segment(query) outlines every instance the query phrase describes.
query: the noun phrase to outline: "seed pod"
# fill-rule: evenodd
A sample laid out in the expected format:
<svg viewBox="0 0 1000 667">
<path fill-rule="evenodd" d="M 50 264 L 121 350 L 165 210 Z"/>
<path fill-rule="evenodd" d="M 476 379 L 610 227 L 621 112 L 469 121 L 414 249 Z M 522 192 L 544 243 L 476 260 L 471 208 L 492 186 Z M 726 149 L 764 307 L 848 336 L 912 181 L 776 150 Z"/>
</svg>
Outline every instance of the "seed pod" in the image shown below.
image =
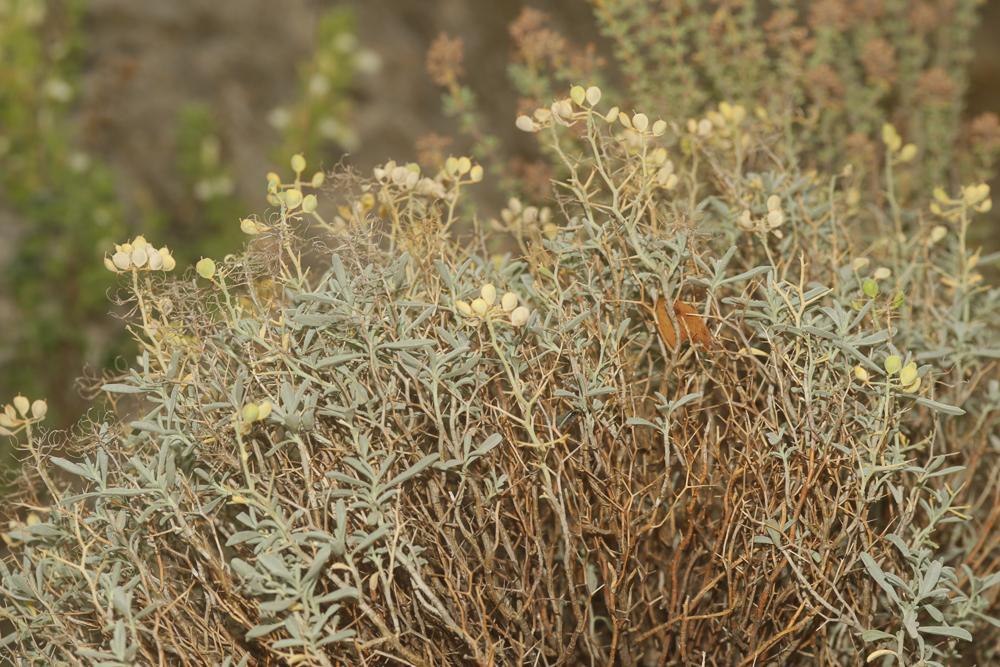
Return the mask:
<svg viewBox="0 0 1000 667">
<path fill-rule="evenodd" d="M 602 91 L 597 86 L 591 86 L 586 89 L 585 94 L 586 101 L 592 106 L 596 106 L 599 102 L 602 95 Z"/>
<path fill-rule="evenodd" d="M 517 307 L 518 301 L 517 295 L 512 292 L 506 292 L 501 299 L 501 306 L 504 311 L 509 313 Z"/>
<path fill-rule="evenodd" d="M 296 174 L 298 174 L 305 170 L 306 166 L 306 161 L 303 155 L 299 154 L 296 154 L 291 157 L 290 163 L 291 167 Z"/>
<path fill-rule="evenodd" d="M 256 421 L 259 415 L 259 409 L 257 405 L 252 403 L 249 403 L 244 406 L 242 410 L 242 417 L 244 422 L 248 423 Z"/>
<path fill-rule="evenodd" d="M 165 246 L 159 249 L 158 252 L 161 256 L 163 261 L 162 266 L 163 271 L 168 272 L 172 271 L 176 266 L 176 262 L 170 253 L 169 249 Z"/>
<path fill-rule="evenodd" d="M 869 372 L 861 365 L 854 366 L 853 372 L 856 379 L 861 382 L 867 384 L 870 378 Z"/>
<path fill-rule="evenodd" d="M 134 266 L 138 268 L 141 268 L 145 266 L 148 259 L 148 256 L 144 245 L 136 247 L 134 245 L 131 255 L 131 261 Z"/>
<path fill-rule="evenodd" d="M 131 258 L 130 253 L 122 251 L 117 251 L 111 258 L 115 267 L 122 271 L 128 270 L 131 266 Z"/>
<path fill-rule="evenodd" d="M 467 317 L 470 317 L 474 315 L 472 308 L 468 302 L 461 300 L 457 300 L 455 303 L 456 308 L 460 314 Z"/>
<path fill-rule="evenodd" d="M 905 387 L 914 383 L 918 378 L 918 368 L 915 362 L 910 362 L 900 371 L 899 378 L 900 384 Z"/>
<path fill-rule="evenodd" d="M 495 305 L 496 299 L 496 289 L 494 285 L 490 283 L 484 284 L 481 289 L 481 296 L 483 301 L 489 306 Z"/>
<path fill-rule="evenodd" d="M 213 260 L 209 258 L 203 258 L 198 261 L 195 268 L 197 273 L 204 279 L 209 280 L 214 276 L 216 270 L 216 266 Z"/>
<path fill-rule="evenodd" d="M 43 419 L 47 413 L 48 406 L 46 401 L 41 399 L 36 399 L 31 406 L 31 414 L 34 419 Z"/>
<path fill-rule="evenodd" d="M 18 394 L 12 401 L 14 406 L 19 413 L 23 417 L 28 415 L 30 408 L 30 402 L 25 396 Z"/>
<path fill-rule="evenodd" d="M 530 316 L 530 310 L 524 306 L 519 306 L 512 311 L 510 315 L 510 321 L 513 326 L 518 327 L 523 326 L 528 320 Z"/>
<path fill-rule="evenodd" d="M 288 209 L 296 209 L 302 202 L 303 196 L 300 190 L 293 188 L 285 191 L 282 198 L 285 205 Z"/>
<path fill-rule="evenodd" d="M 147 253 L 148 256 L 147 263 L 149 270 L 161 270 L 163 263 L 163 258 L 154 248 L 150 248 Z"/>
<path fill-rule="evenodd" d="M 901 370 L 902 364 L 901 358 L 897 355 L 888 355 L 884 361 L 884 368 L 889 375 L 893 375 Z"/>
<path fill-rule="evenodd" d="M 481 317 L 485 315 L 488 312 L 489 306 L 483 298 L 477 298 L 472 302 L 471 307 L 472 311 L 477 315 Z"/>
</svg>

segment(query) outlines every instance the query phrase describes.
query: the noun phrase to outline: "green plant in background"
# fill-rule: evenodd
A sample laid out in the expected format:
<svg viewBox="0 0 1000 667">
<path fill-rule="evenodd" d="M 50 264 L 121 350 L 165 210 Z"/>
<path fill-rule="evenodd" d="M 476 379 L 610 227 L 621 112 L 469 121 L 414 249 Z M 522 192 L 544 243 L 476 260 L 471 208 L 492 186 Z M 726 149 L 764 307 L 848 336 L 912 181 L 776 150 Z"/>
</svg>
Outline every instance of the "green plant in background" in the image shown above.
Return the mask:
<svg viewBox="0 0 1000 667">
<path fill-rule="evenodd" d="M 0 181 L 4 205 L 3 301 L 9 300 L 2 324 L 3 357 L 0 361 L 0 390 L 10 394 L 16 389 L 48 397 L 58 422 L 72 417 L 79 402 L 73 379 L 84 363 L 101 369 L 108 361 L 114 335 L 104 323 L 107 310 L 106 292 L 113 284 L 94 262 L 126 229 L 112 173 L 103 163 L 81 151 L 71 113 L 79 64 L 80 28 L 84 5 L 78 1 L 53 3 L 36 0 L 5 0 L 0 3 L 0 147 Z"/>
<path fill-rule="evenodd" d="M 235 179 L 223 153 L 223 146 L 211 109 L 203 104 L 190 104 L 181 110 L 178 122 L 177 170 L 184 184 L 189 198 L 181 218 L 171 229 L 175 235 L 187 240 L 183 243 L 175 244 L 183 260 L 195 259 L 199 253 L 220 254 L 232 247 L 240 236 L 238 221 L 243 209 L 236 192 Z"/>
<path fill-rule="evenodd" d="M 358 147 L 359 138 L 351 120 L 353 105 L 349 92 L 357 74 L 370 74 L 379 68 L 378 54 L 360 45 L 356 36 L 354 15 L 351 10 L 343 7 L 335 7 L 323 14 L 317 25 L 316 47 L 310 59 L 299 68 L 299 92 L 291 104 L 273 109 L 270 115 L 271 124 L 283 134 L 283 146 L 275 153 L 282 158 L 293 153 L 301 153 L 314 159 L 326 155 L 331 146 L 351 152 Z"/>
<path fill-rule="evenodd" d="M 85 365 L 93 372 L 101 372 L 125 349 L 126 340 L 112 334 L 106 323 L 108 276 L 93 263 L 128 229 L 123 211 L 131 204 L 116 185 L 115 173 L 99 160 L 83 151 L 73 107 L 84 35 L 80 26 L 88 7 L 86 0 L 1 0 L 0 9 L 0 166 L 5 208 L 3 222 L 10 245 L 0 256 L 5 286 L 1 297 L 0 395 L 20 390 L 49 397 L 52 421 L 67 426 L 79 413 L 82 403 L 74 379 Z M 164 210 L 143 206 L 143 227 L 150 235 L 161 229 L 183 264 L 196 259 L 200 253 L 222 253 L 240 238 L 239 217 L 243 210 L 212 110 L 202 104 L 189 104 L 178 115 L 176 173 L 185 196 Z M 374 54 L 357 46 L 350 11 L 335 7 L 320 20 L 316 57 L 303 70 L 302 96 L 291 104 L 282 140 L 323 157 L 330 145 L 353 147 L 357 140 L 350 130 L 348 90 L 355 73 L 378 66 Z"/>
<path fill-rule="evenodd" d="M 719 3 L 709 11 L 701 0 L 688 0 L 664 6 L 651 0 L 590 0 L 598 28 L 609 41 L 609 52 L 579 48 L 552 27 L 549 15 L 527 7 L 509 28 L 514 49 L 508 72 L 523 110 L 537 107 L 572 83 L 585 80 L 621 96 L 623 108 L 664 108 L 677 120 L 696 117 L 712 99 L 741 104 L 752 113 L 777 114 L 789 126 L 798 128 L 788 146 L 813 168 L 836 173 L 849 162 L 858 171 L 859 197 L 880 206 L 882 165 L 876 139 L 884 123 L 891 123 L 922 151 L 897 188 L 896 196 L 925 197 L 935 185 L 985 180 L 992 172 L 1000 147 L 1000 125 L 993 113 L 967 120 L 962 115 L 978 0 L 856 2 L 836 0 Z M 462 40 L 441 36 L 427 56 L 430 77 L 446 90 L 444 111 L 461 119 L 456 130 L 468 136 L 477 156 L 505 174 L 516 176 L 506 187 L 536 194 L 548 184 L 549 172 L 539 166 L 527 169 L 490 149 L 495 137 L 484 143 L 483 116 L 472 85 L 462 84 Z M 610 61 L 625 77 L 606 77 L 604 61 Z"/>
</svg>

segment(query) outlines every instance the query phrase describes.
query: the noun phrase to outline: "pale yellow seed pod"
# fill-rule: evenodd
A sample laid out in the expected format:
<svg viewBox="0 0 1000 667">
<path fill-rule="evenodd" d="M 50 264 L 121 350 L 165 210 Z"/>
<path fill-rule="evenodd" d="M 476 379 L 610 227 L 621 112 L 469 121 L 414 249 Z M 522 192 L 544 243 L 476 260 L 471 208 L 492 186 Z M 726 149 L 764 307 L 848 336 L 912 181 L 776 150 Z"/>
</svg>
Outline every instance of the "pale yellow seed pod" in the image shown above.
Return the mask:
<svg viewBox="0 0 1000 667">
<path fill-rule="evenodd" d="M 773 194 L 768 197 L 766 204 L 768 211 L 780 210 L 781 206 L 781 199 L 777 194 Z"/>
<path fill-rule="evenodd" d="M 477 183 L 483 180 L 484 174 L 484 170 L 482 166 L 477 164 L 472 167 L 470 171 L 469 176 L 470 180 Z"/>
<path fill-rule="evenodd" d="M 917 377 L 914 382 L 908 385 L 901 387 L 904 392 L 910 393 L 914 393 L 918 390 L 921 385 L 922 378 Z"/>
<path fill-rule="evenodd" d="M 459 313 L 464 316 L 469 317 L 473 316 L 473 312 L 472 308 L 469 303 L 463 300 L 458 300 L 455 302 L 455 306 Z"/>
<path fill-rule="evenodd" d="M 910 362 L 900 371 L 899 378 L 900 384 L 905 387 L 913 384 L 918 379 L 918 368 L 915 362 Z"/>
<path fill-rule="evenodd" d="M 853 260 L 852 264 L 852 268 L 855 272 L 859 272 L 863 270 L 870 264 L 870 260 L 864 257 L 860 257 Z"/>
<path fill-rule="evenodd" d="M 596 106 L 599 102 L 602 96 L 602 91 L 597 86 L 591 86 L 586 89 L 585 93 L 586 101 L 592 106 Z"/>
<path fill-rule="evenodd" d="M 936 243 L 942 240 L 947 234 L 947 228 L 941 225 L 937 225 L 931 230 L 930 239 L 930 243 Z"/>
<path fill-rule="evenodd" d="M 312 194 L 304 196 L 302 203 L 302 210 L 307 213 L 311 213 L 317 210 L 318 205 L 318 201 L 316 195 Z"/>
<path fill-rule="evenodd" d="M 118 273 L 119 269 L 115 265 L 111 258 L 106 255 L 103 260 L 106 269 L 112 272 Z"/>
<path fill-rule="evenodd" d="M 150 270 L 161 270 L 163 263 L 163 259 L 159 252 L 153 248 L 149 248 L 147 252 L 148 257 L 147 261 L 147 265 Z"/>
<path fill-rule="evenodd" d="M 458 170 L 459 174 L 463 175 L 469 172 L 472 166 L 470 158 L 463 156 L 458 159 Z"/>
<path fill-rule="evenodd" d="M 31 405 L 31 414 L 34 419 L 43 419 L 47 413 L 48 408 L 46 400 L 36 399 Z"/>
<path fill-rule="evenodd" d="M 28 415 L 30 408 L 30 402 L 25 396 L 18 394 L 13 400 L 13 404 L 15 408 L 20 414 L 22 417 Z"/>
<path fill-rule="evenodd" d="M 291 157 L 290 164 L 293 171 L 297 174 L 299 174 L 305 170 L 306 166 L 306 160 L 302 154 L 296 154 Z"/>
<path fill-rule="evenodd" d="M 162 247 L 158 251 L 162 258 L 162 267 L 163 271 L 168 272 L 172 271 L 176 266 L 176 261 L 170 253 L 169 249 L 166 247 Z"/>
<path fill-rule="evenodd" d="M 257 405 L 252 403 L 249 403 L 244 406 L 242 410 L 242 415 L 243 421 L 247 423 L 257 421 L 259 414 L 259 409 Z"/>
<path fill-rule="evenodd" d="M 501 306 L 504 312 L 511 312 L 518 306 L 518 298 L 516 294 L 512 292 L 506 292 L 501 299 Z"/>
<path fill-rule="evenodd" d="M 481 317 L 485 315 L 489 310 L 489 306 L 483 298 L 477 298 L 472 301 L 471 308 L 474 314 Z"/>
<path fill-rule="evenodd" d="M 653 123 L 651 131 L 654 136 L 660 136 L 664 134 L 667 128 L 667 124 L 664 120 L 660 119 Z"/>
<path fill-rule="evenodd" d="M 261 231 L 256 221 L 250 218 L 244 218 L 240 220 L 240 227 L 242 232 L 248 235 L 258 235 Z"/>
<path fill-rule="evenodd" d="M 576 85 L 571 88 L 570 93 L 570 97 L 575 104 L 582 106 L 586 98 L 586 92 L 582 86 Z"/>
<path fill-rule="evenodd" d="M 138 268 L 141 268 L 145 266 L 148 259 L 148 256 L 144 245 L 137 247 L 134 246 L 131 255 L 131 261 L 134 266 Z"/>
<path fill-rule="evenodd" d="M 903 146 L 899 154 L 898 158 L 900 162 L 905 163 L 912 161 L 916 157 L 918 150 L 916 145 L 911 143 Z"/>
<path fill-rule="evenodd" d="M 529 320 L 530 312 L 528 308 L 524 306 L 519 306 L 512 311 L 510 315 L 510 321 L 513 326 L 518 327 L 523 326 Z"/>
<path fill-rule="evenodd" d="M 302 203 L 303 197 L 302 192 L 297 189 L 293 188 L 285 191 L 283 194 L 282 199 L 286 207 L 290 209 L 295 209 Z"/>
<path fill-rule="evenodd" d="M 537 124 L 528 115 L 521 115 L 516 119 L 515 126 L 520 130 L 526 132 L 533 132 L 537 130 Z"/>
<path fill-rule="evenodd" d="M 310 183 L 313 188 L 318 188 L 322 186 L 325 181 L 325 175 L 323 171 L 318 171 L 313 174 Z"/>
<path fill-rule="evenodd" d="M 868 371 L 861 365 L 855 366 L 853 371 L 855 378 L 859 381 L 863 383 L 868 383 L 870 376 Z"/>
<path fill-rule="evenodd" d="M 196 264 L 196 271 L 203 279 L 210 280 L 214 276 L 216 269 L 215 262 L 209 258 L 201 258 Z"/>
<path fill-rule="evenodd" d="M 887 267 L 878 267 L 873 273 L 873 278 L 876 280 L 883 280 L 887 279 L 892 276 L 892 271 Z"/>
<path fill-rule="evenodd" d="M 490 283 L 482 285 L 481 292 L 481 296 L 484 302 L 489 306 L 495 305 L 497 293 L 495 286 Z"/>
<path fill-rule="evenodd" d="M 131 258 L 130 253 L 123 251 L 117 251 L 112 257 L 112 261 L 115 267 L 122 271 L 128 270 L 131 266 Z"/>
<path fill-rule="evenodd" d="M 619 113 L 619 109 L 617 106 L 613 106 L 607 113 L 604 118 L 606 122 L 610 123 L 614 123 L 618 119 Z"/>
<path fill-rule="evenodd" d="M 642 113 L 636 113 L 632 118 L 632 124 L 635 129 L 640 132 L 644 132 L 648 129 L 649 123 L 648 117 Z"/>
<path fill-rule="evenodd" d="M 888 355 L 884 361 L 884 368 L 889 375 L 894 375 L 902 368 L 902 359 L 897 355 Z"/>
<path fill-rule="evenodd" d="M 736 223 L 739 228 L 744 231 L 752 231 L 756 226 L 752 218 L 751 211 L 745 209 L 739 217 L 737 218 Z"/>
<path fill-rule="evenodd" d="M 883 142 L 890 151 L 895 152 L 900 148 L 902 141 L 894 126 L 888 123 L 884 123 L 881 134 Z"/>
<path fill-rule="evenodd" d="M 265 400 L 260 402 L 257 406 L 258 412 L 257 420 L 262 421 L 266 419 L 271 414 L 272 410 L 272 404 L 269 400 Z"/>
</svg>

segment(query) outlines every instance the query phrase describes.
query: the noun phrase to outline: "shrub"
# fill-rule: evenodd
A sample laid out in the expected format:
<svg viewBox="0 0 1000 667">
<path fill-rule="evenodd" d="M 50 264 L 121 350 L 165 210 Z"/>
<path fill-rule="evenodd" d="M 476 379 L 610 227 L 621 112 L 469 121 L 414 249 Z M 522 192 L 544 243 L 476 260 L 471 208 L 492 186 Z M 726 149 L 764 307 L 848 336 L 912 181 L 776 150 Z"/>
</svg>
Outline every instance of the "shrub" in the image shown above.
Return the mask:
<svg viewBox="0 0 1000 667">
<path fill-rule="evenodd" d="M 539 139 L 540 170 L 509 170 L 470 90 L 459 83 L 461 47 L 443 37 L 428 62 L 475 156 L 443 158 L 434 170 L 388 161 L 366 179 L 350 173 L 309 175 L 303 156 L 292 157 L 292 178 L 268 174 L 268 213 L 240 221 L 251 242 L 240 254 L 200 260 L 177 281 L 163 277 L 172 261 L 138 237 L 106 258 L 133 310 L 128 323 L 141 352 L 129 371 L 103 387 L 118 416 L 61 436 L 40 429 L 45 405 L 18 395 L 0 415 L 0 425 L 34 461 L 9 509 L 8 553 L 0 562 L 0 647 L 28 664 L 335 665 L 594 664 L 989 664 L 997 659 L 997 438 L 1000 293 L 989 285 L 971 235 L 992 204 L 985 177 L 994 151 L 968 152 L 958 131 L 961 52 L 937 59 L 953 86 L 926 85 L 949 99 L 927 123 L 907 121 L 898 94 L 855 84 L 849 106 L 812 105 L 797 91 L 810 76 L 904 78 L 929 67 L 935 52 L 912 54 L 884 34 L 907 7 L 887 1 L 876 15 L 843 13 L 843 2 L 816 2 L 805 20 L 781 2 L 761 34 L 752 3 L 722 8 L 708 20 L 693 2 L 654 15 L 635 2 L 594 2 L 627 79 L 627 92 L 564 83 L 600 78 L 597 56 L 576 53 L 537 13 L 524 13 L 510 30 L 518 49 L 511 72 L 525 99 L 515 126 Z M 942 45 L 971 26 L 971 4 L 958 1 L 932 30 Z M 517 193 L 493 220 L 470 194 L 491 180 Z M 801 41 L 815 30 L 815 51 L 759 38 L 775 31 Z M 662 73 L 648 64 L 672 53 L 678 66 Z M 854 113 L 864 117 L 854 141 L 843 134 Z M 858 43 L 865 62 L 837 60 Z M 543 203 L 538 175 L 554 179 Z M 802 51 L 816 62 L 781 59 Z M 692 44 L 707 55 L 689 62 Z"/>
<path fill-rule="evenodd" d="M 524 256 L 487 256 L 489 237 L 464 196 L 484 175 L 470 158 L 448 158 L 438 173 L 388 162 L 368 180 L 341 175 L 321 195 L 340 206 L 316 205 L 323 174 L 307 177 L 303 158 L 293 157 L 293 179 L 269 176 L 270 215 L 241 225 L 255 237 L 245 253 L 200 263 L 176 282 L 153 270 L 145 239 L 108 258 L 132 296 L 139 363 L 106 390 L 123 421 L 84 425 L 64 441 L 42 435 L 21 398 L 2 423 L 38 461 L 38 479 L 28 480 L 0 573 L 6 651 L 39 664 L 560 664 L 844 664 L 863 659 L 944 665 L 972 652 L 983 663 L 995 657 L 995 516 L 994 433 L 1000 391 L 992 378 L 998 294 L 985 287 L 966 237 L 973 220 L 991 202 L 985 185 L 936 193 L 933 215 L 895 203 L 872 218 L 856 204 L 856 174 L 806 171 L 786 142 L 788 122 L 726 102 L 688 125 L 621 111 L 596 88 L 572 88 L 569 96 L 516 121 L 562 163 L 548 214 L 512 201 L 497 225 L 519 238 Z M 912 150 L 889 125 L 882 130 L 888 174 L 907 174 Z"/>
</svg>

